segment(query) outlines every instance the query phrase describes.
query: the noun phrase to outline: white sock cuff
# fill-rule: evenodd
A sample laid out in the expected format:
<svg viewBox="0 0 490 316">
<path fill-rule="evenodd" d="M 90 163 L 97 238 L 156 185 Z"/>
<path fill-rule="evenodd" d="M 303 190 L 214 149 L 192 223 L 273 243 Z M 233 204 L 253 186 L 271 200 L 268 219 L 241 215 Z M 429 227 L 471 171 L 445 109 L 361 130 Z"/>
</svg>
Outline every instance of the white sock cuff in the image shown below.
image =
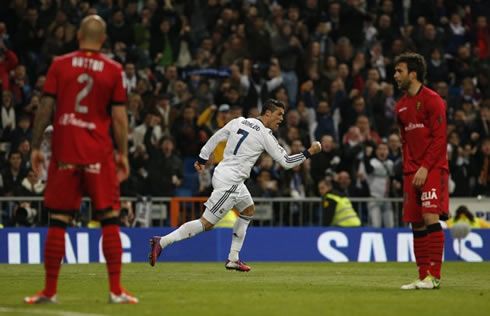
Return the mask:
<svg viewBox="0 0 490 316">
<path fill-rule="evenodd" d="M 252 220 L 253 216 L 249 216 L 241 214 L 239 214 L 239 219 L 240 219 L 250 222 Z"/>
</svg>

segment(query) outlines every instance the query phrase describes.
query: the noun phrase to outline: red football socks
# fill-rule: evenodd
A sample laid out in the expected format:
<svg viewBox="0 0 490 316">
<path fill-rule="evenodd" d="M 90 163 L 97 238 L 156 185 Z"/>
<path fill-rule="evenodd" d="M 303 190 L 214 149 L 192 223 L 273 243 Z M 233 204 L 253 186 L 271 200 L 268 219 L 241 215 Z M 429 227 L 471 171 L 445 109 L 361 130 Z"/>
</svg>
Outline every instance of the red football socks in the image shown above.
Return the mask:
<svg viewBox="0 0 490 316">
<path fill-rule="evenodd" d="M 416 263 L 418 267 L 419 276 L 419 280 L 423 280 L 427 275 L 430 268 L 429 263 L 430 262 L 429 257 L 429 245 L 428 241 L 427 230 L 421 231 L 413 231 L 414 239 L 414 252 L 416 260 Z"/>
<path fill-rule="evenodd" d="M 121 275 L 122 253 L 122 248 L 120 236 L 119 232 L 120 232 L 119 226 L 113 224 L 104 226 L 102 228 L 103 241 L 102 243 L 103 251 L 107 264 L 107 268 L 109 276 L 110 290 L 113 294 L 117 295 L 121 295 L 121 288 L 120 279 Z"/>
<path fill-rule="evenodd" d="M 444 247 L 445 236 L 440 223 L 436 223 L 428 226 L 427 231 L 428 244 L 430 265 L 430 271 L 431 275 L 440 280 L 440 275 L 442 263 L 442 259 Z"/>
<path fill-rule="evenodd" d="M 57 288 L 57 282 L 62 259 L 64 255 L 65 249 L 65 228 L 57 227 L 55 226 L 48 229 L 47 237 L 45 242 L 44 257 L 44 264 L 46 275 L 46 282 L 44 291 L 44 295 L 50 297 L 56 294 Z"/>
</svg>

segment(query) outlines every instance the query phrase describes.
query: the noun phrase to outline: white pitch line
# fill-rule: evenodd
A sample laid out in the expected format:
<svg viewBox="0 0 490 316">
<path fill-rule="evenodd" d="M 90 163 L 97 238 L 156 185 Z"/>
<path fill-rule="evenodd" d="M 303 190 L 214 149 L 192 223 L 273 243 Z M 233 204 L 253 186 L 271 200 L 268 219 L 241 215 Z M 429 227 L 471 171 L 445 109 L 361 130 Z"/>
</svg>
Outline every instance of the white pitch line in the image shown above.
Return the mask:
<svg viewBox="0 0 490 316">
<path fill-rule="evenodd" d="M 65 316 L 106 316 L 108 315 L 100 314 L 84 313 L 67 311 L 49 310 L 45 310 L 26 308 L 16 308 L 0 307 L 0 313 L 2 312 L 9 313 L 13 313 L 24 312 L 28 314 L 54 315 Z"/>
</svg>

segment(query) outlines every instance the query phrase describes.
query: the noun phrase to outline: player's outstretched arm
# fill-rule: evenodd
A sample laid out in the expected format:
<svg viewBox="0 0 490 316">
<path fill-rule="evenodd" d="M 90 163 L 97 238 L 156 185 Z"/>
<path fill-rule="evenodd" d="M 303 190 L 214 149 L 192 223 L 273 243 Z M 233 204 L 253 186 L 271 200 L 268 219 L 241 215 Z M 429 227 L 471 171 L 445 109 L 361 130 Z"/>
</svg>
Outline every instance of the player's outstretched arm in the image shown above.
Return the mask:
<svg viewBox="0 0 490 316">
<path fill-rule="evenodd" d="M 44 95 L 41 100 L 41 104 L 37 110 L 33 128 L 32 148 L 31 157 L 31 164 L 34 171 L 39 175 L 44 164 L 45 157 L 40 150 L 41 143 L 43 138 L 44 131 L 50 123 L 55 103 L 55 97 Z"/>
<path fill-rule="evenodd" d="M 279 163 L 282 167 L 286 169 L 290 169 L 304 162 L 308 158 L 317 153 L 321 151 L 321 144 L 317 141 L 313 142 L 310 148 L 301 153 L 292 155 L 288 155 L 282 146 L 280 146 L 276 139 L 270 131 L 265 137 L 265 147 L 266 151 L 270 154 L 273 159 Z"/>
</svg>

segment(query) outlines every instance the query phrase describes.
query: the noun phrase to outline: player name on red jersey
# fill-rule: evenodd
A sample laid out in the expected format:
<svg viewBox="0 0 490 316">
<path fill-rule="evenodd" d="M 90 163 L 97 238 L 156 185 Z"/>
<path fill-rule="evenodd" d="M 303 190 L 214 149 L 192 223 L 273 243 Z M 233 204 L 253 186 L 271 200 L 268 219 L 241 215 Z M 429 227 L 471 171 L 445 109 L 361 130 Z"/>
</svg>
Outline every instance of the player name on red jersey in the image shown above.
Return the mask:
<svg viewBox="0 0 490 316">
<path fill-rule="evenodd" d="M 77 67 L 89 69 L 89 70 L 101 72 L 104 68 L 104 63 L 103 61 L 85 57 L 79 56 L 74 56 L 72 59 L 72 67 Z"/>
</svg>

